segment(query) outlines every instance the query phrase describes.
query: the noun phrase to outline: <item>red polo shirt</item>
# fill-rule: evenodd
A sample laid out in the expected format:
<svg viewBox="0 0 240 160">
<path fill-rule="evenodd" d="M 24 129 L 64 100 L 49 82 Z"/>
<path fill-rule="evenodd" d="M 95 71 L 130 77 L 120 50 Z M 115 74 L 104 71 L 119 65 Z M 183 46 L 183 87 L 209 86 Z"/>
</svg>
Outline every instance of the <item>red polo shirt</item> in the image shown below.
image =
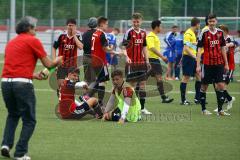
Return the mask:
<svg viewBox="0 0 240 160">
<path fill-rule="evenodd" d="M 25 78 L 32 79 L 33 73 L 35 69 L 36 63 L 38 59 L 47 56 L 46 52 L 44 50 L 43 46 L 40 41 L 39 39 L 32 35 L 24 33 L 23 33 L 21 34 L 20 34 L 9 42 L 6 46 L 5 50 L 4 67 L 3 65 L 2 77 L 5 78 Z"/>
</svg>

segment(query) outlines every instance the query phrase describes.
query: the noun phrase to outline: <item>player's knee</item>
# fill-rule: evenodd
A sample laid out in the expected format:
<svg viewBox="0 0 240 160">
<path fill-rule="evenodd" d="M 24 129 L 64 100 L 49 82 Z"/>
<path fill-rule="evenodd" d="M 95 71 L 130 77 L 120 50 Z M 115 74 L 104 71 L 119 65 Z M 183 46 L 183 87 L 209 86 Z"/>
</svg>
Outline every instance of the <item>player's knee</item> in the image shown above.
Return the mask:
<svg viewBox="0 0 240 160">
<path fill-rule="evenodd" d="M 202 92 L 206 92 L 208 87 L 207 85 L 201 85 L 201 90 Z"/>
<path fill-rule="evenodd" d="M 187 83 L 188 83 L 188 82 L 190 78 L 190 76 L 183 75 L 182 80 L 182 82 Z"/>
<path fill-rule="evenodd" d="M 216 89 L 221 91 L 225 89 L 225 83 L 221 82 L 222 83 L 217 83 L 216 85 Z"/>
</svg>

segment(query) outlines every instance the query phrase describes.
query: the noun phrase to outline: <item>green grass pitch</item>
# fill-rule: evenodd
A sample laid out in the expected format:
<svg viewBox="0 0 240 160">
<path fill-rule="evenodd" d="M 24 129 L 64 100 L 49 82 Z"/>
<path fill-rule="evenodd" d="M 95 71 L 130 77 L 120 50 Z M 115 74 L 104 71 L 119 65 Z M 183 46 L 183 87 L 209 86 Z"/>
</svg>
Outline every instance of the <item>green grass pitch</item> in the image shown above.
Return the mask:
<svg viewBox="0 0 240 160">
<path fill-rule="evenodd" d="M 50 89 L 47 81 L 34 81 L 37 100 L 37 126 L 29 145 L 29 154 L 33 160 L 235 160 L 240 159 L 240 82 L 234 82 L 230 84 L 229 90 L 236 98 L 230 117 L 218 117 L 214 114 L 210 116 L 205 116 L 201 115 L 200 105 L 183 106 L 179 105 L 180 100 L 179 85 L 179 81 L 170 82 L 173 86 L 173 91 L 167 94 L 175 99 L 172 104 L 161 104 L 160 97 L 148 98 L 146 102 L 146 107 L 155 114 L 151 117 L 144 117 L 144 120 L 137 123 L 128 123 L 121 125 L 111 122 L 103 122 L 99 120 L 64 121 L 57 118 L 54 111 L 57 100 L 56 93 Z M 1 95 L 0 98 L 0 137 L 2 138 L 6 115 L 6 109 Z M 216 98 L 212 91 L 212 86 L 210 86 L 207 96 L 208 103 L 207 108 L 212 112 L 216 107 Z M 188 86 L 188 91 L 194 91 L 194 84 L 192 80 Z M 21 127 L 20 122 L 15 138 L 17 141 Z M 193 101 L 194 94 L 187 94 L 189 100 Z M 37 67 L 38 71 L 44 67 Z M 14 149 L 10 152 L 13 153 Z"/>
</svg>

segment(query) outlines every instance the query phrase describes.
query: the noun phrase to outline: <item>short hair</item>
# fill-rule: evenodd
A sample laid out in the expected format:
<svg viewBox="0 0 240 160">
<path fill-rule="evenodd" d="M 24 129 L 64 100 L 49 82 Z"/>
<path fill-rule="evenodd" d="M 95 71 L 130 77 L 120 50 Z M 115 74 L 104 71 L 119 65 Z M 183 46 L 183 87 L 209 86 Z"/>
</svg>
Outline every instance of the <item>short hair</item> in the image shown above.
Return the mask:
<svg viewBox="0 0 240 160">
<path fill-rule="evenodd" d="M 219 28 L 224 31 L 224 32 L 229 33 L 229 30 L 227 26 L 225 25 L 219 25 Z"/>
<path fill-rule="evenodd" d="M 217 18 L 216 14 L 212 13 L 211 12 L 208 16 L 208 20 L 211 19 L 216 19 Z"/>
<path fill-rule="evenodd" d="M 151 25 L 152 29 L 156 29 L 155 28 L 160 26 L 161 22 L 160 20 L 155 20 L 153 21 L 152 21 Z"/>
<path fill-rule="evenodd" d="M 120 29 L 118 28 L 113 28 L 113 30 L 118 31 L 116 32 L 120 33 Z"/>
<path fill-rule="evenodd" d="M 88 24 L 89 28 L 96 28 L 97 26 L 97 18 L 95 17 L 90 17 L 88 21 Z"/>
<path fill-rule="evenodd" d="M 198 18 L 194 17 L 193 19 L 192 17 L 191 24 L 192 27 L 197 25 L 200 24 L 200 20 Z"/>
<path fill-rule="evenodd" d="M 115 78 L 113 77 L 117 76 L 123 77 L 123 72 L 121 70 L 117 69 L 115 70 L 111 73 L 111 78 Z"/>
<path fill-rule="evenodd" d="M 71 24 L 75 24 L 76 26 L 76 20 L 73 18 L 69 18 L 71 19 L 67 19 L 66 24 L 66 25 Z"/>
<path fill-rule="evenodd" d="M 16 32 L 17 34 L 24 33 L 28 32 L 29 30 L 35 28 L 37 23 L 37 19 L 33 17 L 29 16 L 24 16 L 26 17 L 21 18 L 19 22 L 17 23 L 16 28 Z"/>
<path fill-rule="evenodd" d="M 137 13 L 133 13 L 132 18 L 133 19 L 143 19 L 143 17 L 141 13 L 135 12 Z"/>
<path fill-rule="evenodd" d="M 68 74 L 71 73 L 75 73 L 80 74 L 80 72 L 79 68 L 75 67 L 70 67 L 68 70 Z"/>
<path fill-rule="evenodd" d="M 205 24 L 207 27 L 208 23 L 208 14 L 205 18 Z"/>
<path fill-rule="evenodd" d="M 99 17 L 97 21 L 97 25 L 99 26 L 103 23 L 107 22 L 109 20 L 105 17 L 101 17 L 103 16 Z"/>
<path fill-rule="evenodd" d="M 172 29 L 176 28 L 180 28 L 176 25 L 174 25 L 173 24 Z"/>
</svg>

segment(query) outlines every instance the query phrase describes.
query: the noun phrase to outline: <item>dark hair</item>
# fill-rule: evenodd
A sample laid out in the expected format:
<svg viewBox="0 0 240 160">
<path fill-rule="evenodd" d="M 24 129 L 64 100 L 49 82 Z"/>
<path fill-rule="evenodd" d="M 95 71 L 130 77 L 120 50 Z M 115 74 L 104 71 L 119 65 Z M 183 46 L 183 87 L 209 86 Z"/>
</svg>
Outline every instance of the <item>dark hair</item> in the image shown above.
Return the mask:
<svg viewBox="0 0 240 160">
<path fill-rule="evenodd" d="M 68 74 L 71 73 L 75 73 L 80 74 L 80 72 L 79 68 L 75 67 L 70 67 L 68 70 Z"/>
<path fill-rule="evenodd" d="M 133 12 L 132 19 L 143 19 L 143 17 L 141 13 L 136 13 L 138 12 L 134 13 Z"/>
<path fill-rule="evenodd" d="M 76 20 L 72 18 L 68 19 L 67 18 L 66 25 L 71 24 L 75 24 L 76 26 Z"/>
<path fill-rule="evenodd" d="M 17 23 L 16 28 L 16 33 L 19 34 L 28 32 L 29 30 L 34 28 L 36 27 L 37 19 L 33 17 L 29 16 L 28 16 L 21 18 L 19 22 Z"/>
<path fill-rule="evenodd" d="M 227 26 L 225 25 L 219 25 L 219 28 L 224 31 L 224 32 L 229 33 L 229 30 Z"/>
<path fill-rule="evenodd" d="M 197 25 L 201 22 L 200 21 L 198 18 L 194 17 L 193 19 L 192 17 L 191 24 L 192 27 Z"/>
<path fill-rule="evenodd" d="M 119 76 L 123 77 L 123 72 L 121 70 L 117 69 L 115 70 L 111 73 L 111 78 L 114 78 L 115 76 Z"/>
<path fill-rule="evenodd" d="M 208 14 L 205 18 L 205 24 L 207 27 L 208 23 Z"/>
<path fill-rule="evenodd" d="M 173 25 L 172 28 L 172 29 L 177 28 L 179 27 L 177 25 Z"/>
<path fill-rule="evenodd" d="M 155 20 L 153 21 L 152 21 L 151 25 L 152 29 L 156 29 L 155 28 L 160 26 L 161 22 L 160 20 Z"/>
<path fill-rule="evenodd" d="M 98 16 L 97 25 L 99 26 L 103 23 L 104 23 L 109 20 L 105 17 L 101 17 L 103 16 L 99 17 Z"/>
<path fill-rule="evenodd" d="M 216 19 L 217 18 L 216 14 L 211 13 L 208 15 L 208 19 Z"/>
<path fill-rule="evenodd" d="M 120 29 L 118 28 L 113 28 L 113 30 L 118 31 L 116 32 L 120 33 Z"/>
</svg>

